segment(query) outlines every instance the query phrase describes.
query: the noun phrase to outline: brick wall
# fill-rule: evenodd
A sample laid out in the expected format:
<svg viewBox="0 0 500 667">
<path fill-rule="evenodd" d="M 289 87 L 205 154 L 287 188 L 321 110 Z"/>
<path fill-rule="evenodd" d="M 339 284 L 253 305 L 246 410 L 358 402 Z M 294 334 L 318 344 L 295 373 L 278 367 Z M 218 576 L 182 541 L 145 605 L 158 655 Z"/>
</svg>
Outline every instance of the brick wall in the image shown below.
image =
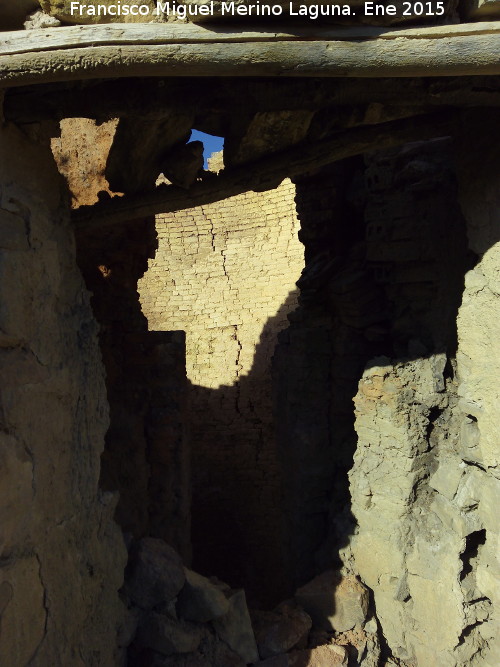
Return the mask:
<svg viewBox="0 0 500 667">
<path fill-rule="evenodd" d="M 303 247 L 297 238 L 298 226 L 294 202 L 295 187 L 287 180 L 271 193 L 247 193 L 218 203 L 157 217 L 158 250 L 139 286 L 143 308 L 151 330 L 186 330 L 187 374 L 192 384 L 190 429 L 193 446 L 193 535 L 194 567 L 209 574 L 220 574 L 232 583 L 246 586 L 263 601 L 282 594 L 284 585 L 275 574 L 281 570 L 282 528 L 278 507 L 281 493 L 281 481 L 276 457 L 272 410 L 270 364 L 278 332 L 288 325 L 287 314 L 296 306 L 295 283 L 303 267 Z"/>
</svg>

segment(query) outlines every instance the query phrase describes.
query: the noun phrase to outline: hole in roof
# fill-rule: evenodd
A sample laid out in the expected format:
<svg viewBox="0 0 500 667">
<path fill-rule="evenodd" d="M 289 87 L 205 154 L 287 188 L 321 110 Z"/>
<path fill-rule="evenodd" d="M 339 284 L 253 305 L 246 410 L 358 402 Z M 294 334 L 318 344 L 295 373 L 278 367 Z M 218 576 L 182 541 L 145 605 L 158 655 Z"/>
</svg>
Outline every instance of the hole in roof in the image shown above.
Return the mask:
<svg viewBox="0 0 500 667">
<path fill-rule="evenodd" d="M 223 150 L 224 142 L 224 138 L 218 136 L 212 135 L 193 129 L 190 137 L 189 142 L 196 141 L 201 141 L 204 145 L 204 150 L 203 154 L 204 160 L 204 168 L 208 170 L 208 160 L 213 154 Z"/>
</svg>

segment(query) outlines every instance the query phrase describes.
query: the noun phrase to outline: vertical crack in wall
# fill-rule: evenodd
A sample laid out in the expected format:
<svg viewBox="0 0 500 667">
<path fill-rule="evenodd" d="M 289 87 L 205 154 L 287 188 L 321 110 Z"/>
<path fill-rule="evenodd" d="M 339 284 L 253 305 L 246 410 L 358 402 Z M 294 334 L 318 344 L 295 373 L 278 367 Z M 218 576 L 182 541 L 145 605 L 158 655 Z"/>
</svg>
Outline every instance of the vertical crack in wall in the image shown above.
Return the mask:
<svg viewBox="0 0 500 667">
<path fill-rule="evenodd" d="M 212 249 L 215 254 L 216 251 L 216 245 L 215 241 L 216 237 L 214 225 L 214 222 L 212 218 L 208 216 L 206 210 L 204 206 L 199 207 L 200 218 L 208 222 L 209 226 L 209 231 L 211 239 L 211 243 Z"/>
<path fill-rule="evenodd" d="M 238 326 L 234 324 L 234 333 L 233 337 L 236 342 L 237 347 L 236 350 L 236 357 L 235 361 L 236 373 L 236 378 L 238 381 L 240 374 L 243 369 L 243 367 L 240 361 L 242 348 L 242 344 L 238 337 Z"/>
<path fill-rule="evenodd" d="M 242 349 L 242 345 L 238 337 L 238 326 L 234 324 L 234 332 L 233 337 L 236 343 L 236 348 L 235 371 L 236 375 L 235 380 L 235 390 L 234 395 L 235 413 L 243 417 L 242 413 L 240 409 L 240 400 L 241 396 L 240 385 L 240 374 L 243 369 L 243 367 L 240 362 L 241 353 Z"/>
<path fill-rule="evenodd" d="M 228 275 L 226 264 L 226 255 L 224 249 L 221 249 L 222 262 L 222 266 L 224 274 L 229 282 L 230 280 L 229 273 Z"/>
<path fill-rule="evenodd" d="M 47 631 L 49 619 L 50 610 L 48 602 L 48 594 L 46 585 L 42 573 L 42 562 L 38 553 L 35 550 L 34 555 L 38 565 L 38 573 L 43 592 L 42 597 L 42 601 L 45 614 L 43 634 L 29 661 L 28 665 L 36 665 L 37 655 L 47 635 Z"/>
</svg>

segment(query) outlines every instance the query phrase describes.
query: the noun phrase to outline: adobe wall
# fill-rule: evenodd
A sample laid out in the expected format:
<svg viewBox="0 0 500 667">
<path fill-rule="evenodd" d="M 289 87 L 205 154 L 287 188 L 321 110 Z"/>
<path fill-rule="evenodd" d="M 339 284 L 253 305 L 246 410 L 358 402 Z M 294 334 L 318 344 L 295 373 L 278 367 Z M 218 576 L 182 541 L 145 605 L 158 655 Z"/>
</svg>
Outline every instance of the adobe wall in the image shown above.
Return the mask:
<svg viewBox="0 0 500 667">
<path fill-rule="evenodd" d="M 70 227 L 66 193 L 52 157 L 44 126 L 24 126 L 21 130 L 5 124 L 0 126 L 0 373 L 1 377 L 0 418 L 0 617 L 0 664 L 14 667 L 28 665 L 71 665 L 83 667 L 121 664 L 117 638 L 123 611 L 118 592 L 123 580 L 126 552 L 121 533 L 112 519 L 117 499 L 116 494 L 101 492 L 98 487 L 100 461 L 108 419 L 104 373 L 88 294 L 76 265 L 74 236 Z"/>
<path fill-rule="evenodd" d="M 457 321 L 458 340 L 457 364 L 460 430 L 460 446 L 458 454 L 452 461 L 444 461 L 443 468 L 449 477 L 459 469 L 461 473 L 453 500 L 454 510 L 448 516 L 448 521 L 456 521 L 457 514 L 468 519 L 470 527 L 465 538 L 465 548 L 462 552 L 464 589 L 474 591 L 467 596 L 471 606 L 465 609 L 466 629 L 461 637 L 473 637 L 482 652 L 478 652 L 478 662 L 489 666 L 500 663 L 500 528 L 497 509 L 500 503 L 500 430 L 498 425 L 500 357 L 499 331 L 500 313 L 500 159 L 493 146 L 499 140 L 498 113 L 477 114 L 470 119 L 474 131 L 463 134 L 458 153 L 458 174 L 460 186 L 460 204 L 468 224 L 469 247 L 478 256 L 478 263 L 465 275 L 465 287 Z"/>
<path fill-rule="evenodd" d="M 307 264 L 300 281 L 299 306 L 293 286 L 303 264 L 290 183 L 267 195 L 247 195 L 199 209 L 170 215 L 158 223 L 160 250 L 140 286 L 151 332 L 147 332 L 135 285 L 154 237 L 152 220 L 144 220 L 102 237 L 79 238 L 80 264 L 93 291 L 94 316 L 101 322 L 101 348 L 107 368 L 112 419 L 107 454 L 136 481 L 121 480 L 124 522 L 137 510 L 132 522 L 151 533 L 171 518 L 187 531 L 187 472 L 183 419 L 182 337 L 161 330 L 187 329 L 194 473 L 193 531 L 196 568 L 247 586 L 255 601 L 268 604 L 323 569 L 339 565 L 371 587 L 373 610 L 388 651 L 404 666 L 493 667 L 499 663 L 498 462 L 498 277 L 500 218 L 497 118 L 484 112 L 470 117 L 468 132 L 453 142 L 443 139 L 350 160 L 296 181 L 296 200 Z M 0 128 L 1 304 L 0 316 L 2 537 L 0 559 L 0 662 L 11 665 L 120 665 L 121 646 L 131 641 L 134 628 L 126 630 L 118 594 L 126 559 L 122 538 L 112 519 L 117 495 L 99 490 L 100 458 L 109 421 L 97 328 L 81 278 L 65 199 L 43 127 Z M 127 492 L 146 489 L 139 502 Z M 143 477 L 156 465 L 157 478 Z M 131 458 L 136 444 L 140 466 Z M 164 534 L 169 542 L 186 536 Z M 180 496 L 181 512 L 171 510 Z M 159 504 L 150 507 L 150 491 Z"/>
<path fill-rule="evenodd" d="M 206 206 L 157 217 L 158 250 L 139 286 L 142 306 L 151 330 L 186 330 L 187 374 L 191 384 L 190 430 L 193 450 L 193 541 L 194 565 L 203 572 L 221 574 L 231 583 L 243 584 L 255 592 L 257 583 L 270 578 L 276 583 L 261 594 L 275 596 L 280 588 L 282 526 L 278 507 L 281 481 L 275 451 L 270 366 L 278 332 L 288 325 L 287 314 L 296 306 L 295 285 L 303 266 L 303 247 L 297 238 L 298 225 L 294 201 L 295 188 L 288 180 L 269 193 L 248 193 Z"/>
<path fill-rule="evenodd" d="M 154 256 L 157 245 L 154 216 L 128 222 L 113 229 L 78 230 L 76 234 L 77 262 L 86 284 L 92 295 L 91 306 L 99 327 L 99 339 L 106 376 L 107 397 L 110 408 L 110 424 L 106 433 L 100 480 L 103 489 L 120 492 L 115 518 L 126 535 L 137 539 L 147 536 L 164 539 L 190 561 L 190 487 L 188 430 L 186 408 L 187 392 L 184 335 L 182 331 L 150 332 L 140 304 L 137 283 L 147 269 L 149 258 Z M 52 147 L 59 169 L 67 180 L 72 196 L 72 207 L 96 203 L 99 192 L 110 192 L 103 172 L 117 123 L 112 120 L 99 125 L 90 119 L 72 118 L 61 121 L 60 137 L 52 139 Z"/>
<path fill-rule="evenodd" d="M 403 289 L 421 328 L 410 327 L 408 307 L 401 307 L 396 335 L 401 339 L 405 329 L 415 335 L 404 357 L 372 359 L 364 373 L 355 399 L 358 446 L 350 478 L 354 512 L 359 526 L 353 544 L 355 567 L 374 592 L 375 603 L 384 634 L 395 655 L 417 665 L 438 664 L 447 667 L 470 665 L 492 667 L 500 661 L 499 626 L 500 589 L 498 556 L 499 528 L 496 509 L 500 500 L 500 481 L 497 415 L 500 397 L 497 380 L 500 368 L 498 279 L 500 224 L 500 161 L 492 146 L 499 137 L 495 114 L 470 115 L 468 132 L 455 139 L 449 159 L 457 191 L 435 159 L 398 165 L 400 176 L 386 162 L 386 178 L 379 179 L 379 204 L 393 184 L 400 184 L 400 197 L 410 197 L 408 210 L 414 210 L 419 232 L 416 260 L 430 260 L 419 279 L 427 277 L 428 298 L 416 300 L 417 275 Z M 397 230 L 397 212 L 384 213 Z M 380 238 L 374 247 L 388 245 L 388 236 Z M 421 208 L 429 194 L 434 202 Z M 425 189 L 425 170 L 431 180 Z M 466 255 L 459 246 L 467 244 Z"/>
<path fill-rule="evenodd" d="M 498 313 L 499 163 L 493 147 L 497 133 L 493 113 L 469 117 L 470 130 L 459 138 L 410 145 L 327 169 L 313 179 L 299 179 L 296 189 L 307 261 L 298 308 L 289 329 L 282 333 L 274 362 L 279 430 L 278 445 L 285 467 L 284 507 L 291 529 L 289 568 L 298 584 L 335 560 L 372 589 L 374 609 L 389 651 L 403 665 L 492 666 L 498 663 L 499 586 L 497 505 L 500 497 L 498 458 L 498 376 L 499 370 Z M 297 398 L 293 389 L 304 377 L 315 378 L 313 387 Z M 338 243 L 350 219 L 351 238 Z M 354 399 L 355 421 L 348 409 Z"/>
</svg>

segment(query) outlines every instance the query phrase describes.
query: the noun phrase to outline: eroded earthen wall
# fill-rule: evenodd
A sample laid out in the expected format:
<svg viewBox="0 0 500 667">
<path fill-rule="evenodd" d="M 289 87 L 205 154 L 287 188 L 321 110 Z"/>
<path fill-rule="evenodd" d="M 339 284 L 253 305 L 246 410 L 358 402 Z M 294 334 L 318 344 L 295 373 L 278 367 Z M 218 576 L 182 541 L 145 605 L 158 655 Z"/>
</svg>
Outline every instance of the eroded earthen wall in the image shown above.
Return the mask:
<svg viewBox="0 0 500 667">
<path fill-rule="evenodd" d="M 357 571 L 373 590 L 377 614 L 389 645 L 398 658 L 420 665 L 493 665 L 498 663 L 498 555 L 498 522 L 493 519 L 492 509 L 500 498 L 498 475 L 498 427 L 493 424 L 492 413 L 498 409 L 498 340 L 498 301 L 494 286 L 499 272 L 494 259 L 498 236 L 498 161 L 488 147 L 490 139 L 475 128 L 473 144 L 456 140 L 454 161 L 442 162 L 449 150 L 444 146 L 436 156 L 422 154 L 412 161 L 395 165 L 387 161 L 372 198 L 385 213 L 370 244 L 376 256 L 388 241 L 387 232 L 406 230 L 406 241 L 398 255 L 411 250 L 405 265 L 418 270 L 407 274 L 405 287 L 394 280 L 394 267 L 388 266 L 393 293 L 407 294 L 406 307 L 399 309 L 394 338 L 410 340 L 406 355 L 395 358 L 380 357 L 369 361 L 355 398 L 358 445 L 350 478 L 354 513 L 359 524 L 352 545 Z M 405 219 L 389 208 L 385 190 L 393 202 L 399 196 L 409 212 Z M 407 220 L 419 222 L 417 243 L 409 245 Z M 449 169 L 458 170 L 461 189 L 456 195 L 450 188 Z M 460 268 L 461 245 L 466 239 L 461 218 L 465 214 L 469 249 Z M 403 186 L 396 194 L 390 189 L 399 183 Z"/>
<path fill-rule="evenodd" d="M 100 481 L 102 488 L 120 492 L 115 519 L 127 535 L 136 538 L 151 536 L 164 539 L 190 561 L 190 490 L 186 403 L 185 349 L 183 332 L 149 332 L 147 320 L 141 310 L 137 285 L 155 252 L 157 243 L 154 216 L 130 221 L 114 228 L 79 230 L 76 235 L 77 261 L 92 297 L 91 306 L 99 327 L 99 339 L 106 375 L 107 398 L 110 406 L 110 425 L 106 435 Z M 106 160 L 116 128 L 116 120 L 100 124 L 85 118 L 69 118 L 62 121 L 60 137 L 52 139 L 52 147 L 59 169 L 68 182 L 74 207 L 96 204 L 99 193 L 110 192 L 104 173 Z"/>
<path fill-rule="evenodd" d="M 380 324 L 386 319 L 385 302 L 367 267 L 363 247 L 364 229 L 363 164 L 360 158 L 331 166 L 313 175 L 297 179 L 297 208 L 301 226 L 299 236 L 305 246 L 306 268 L 300 280 L 300 306 L 294 314 L 289 327 L 281 333 L 273 364 L 274 389 L 278 446 L 284 473 L 283 511 L 286 522 L 287 548 L 283 565 L 293 586 L 299 586 L 339 560 L 334 551 L 344 544 L 350 533 L 352 520 L 350 513 L 347 473 L 352 464 L 356 441 L 353 425 L 352 398 L 356 391 L 357 382 L 366 361 L 377 349 Z"/>
<path fill-rule="evenodd" d="M 270 193 L 249 193 L 214 204 L 157 217 L 159 249 L 140 285 L 142 305 L 152 330 L 182 329 L 186 331 L 187 373 L 192 384 L 190 418 L 190 428 L 193 447 L 193 543 L 195 567 L 209 574 L 218 573 L 231 582 L 273 597 L 285 586 L 281 576 L 282 529 L 279 509 L 281 480 L 276 458 L 273 428 L 270 365 L 278 331 L 287 326 L 287 314 L 296 306 L 295 285 L 303 265 L 303 247 L 298 240 L 293 185 L 287 181 Z"/>
<path fill-rule="evenodd" d="M 499 504 L 498 431 L 493 416 L 498 409 L 498 295 L 498 161 L 491 147 L 492 126 L 483 115 L 466 138 L 427 142 L 365 157 L 365 165 L 344 164 L 298 182 L 298 208 L 307 261 L 301 285 L 300 305 L 288 330 L 281 334 L 275 366 L 280 449 L 285 467 L 285 508 L 291 538 L 290 573 L 299 582 L 338 557 L 373 590 L 374 608 L 389 651 L 406 665 L 495 665 L 498 661 L 498 525 L 492 508 Z M 341 238 L 346 220 L 351 221 L 352 238 Z M 305 376 L 316 380 L 301 393 L 298 387 Z M 355 423 L 350 419 L 348 405 L 354 397 Z M 349 466 L 350 494 L 346 493 L 346 473 Z M 307 355 L 311 342 L 316 354 Z"/>
<path fill-rule="evenodd" d="M 460 187 L 460 203 L 468 225 L 469 247 L 479 258 L 475 267 L 466 274 L 464 292 L 457 322 L 459 345 L 457 355 L 458 395 L 459 401 L 457 414 L 460 426 L 459 449 L 450 460 L 443 460 L 444 479 L 453 479 L 451 487 L 453 510 L 448 505 L 445 520 L 455 526 L 469 525 L 461 551 L 463 591 L 467 604 L 464 609 L 466 617 L 465 644 L 474 639 L 474 648 L 483 649 L 478 654 L 478 664 L 492 666 L 500 663 L 500 524 L 497 516 L 500 503 L 500 459 L 498 413 L 500 405 L 500 389 L 498 381 L 500 373 L 500 159 L 495 147 L 498 143 L 498 113 L 478 113 L 469 120 L 475 130 L 464 135 L 458 151 L 458 172 Z"/>
<path fill-rule="evenodd" d="M 19 128 L 0 126 L 0 355 L 1 388 L 0 409 L 0 525 L 0 664 L 9 666 L 44 665 L 104 666 L 118 664 L 118 627 L 123 614 L 118 596 L 127 554 L 120 531 L 112 520 L 117 498 L 98 489 L 100 462 L 108 420 L 104 375 L 97 339 L 97 328 L 84 284 L 76 266 L 75 247 L 66 193 L 50 152 L 49 139 L 40 125 Z"/>
</svg>

